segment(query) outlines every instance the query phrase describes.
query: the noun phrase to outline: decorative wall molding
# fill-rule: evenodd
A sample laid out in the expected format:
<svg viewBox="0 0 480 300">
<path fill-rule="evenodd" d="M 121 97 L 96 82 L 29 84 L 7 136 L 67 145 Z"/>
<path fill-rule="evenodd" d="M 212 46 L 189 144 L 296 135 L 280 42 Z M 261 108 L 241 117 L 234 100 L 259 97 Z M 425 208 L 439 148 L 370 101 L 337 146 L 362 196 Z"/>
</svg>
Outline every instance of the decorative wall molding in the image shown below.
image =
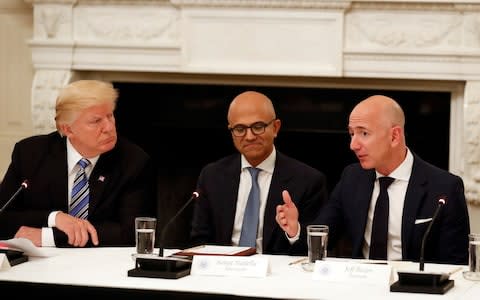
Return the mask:
<svg viewBox="0 0 480 300">
<path fill-rule="evenodd" d="M 352 1 L 344 0 L 330 0 L 332 1 L 324 0 L 170 0 L 171 3 L 178 6 L 203 7 L 221 7 L 236 8 L 240 7 L 257 8 L 288 8 L 292 9 L 297 8 L 311 8 L 334 9 L 344 9 L 349 7 Z"/>
<path fill-rule="evenodd" d="M 49 41 L 60 40 L 68 40 L 72 39 L 73 18 L 72 15 L 72 1 L 65 1 L 65 4 L 48 3 L 34 8 L 34 40 L 45 40 Z"/>
<path fill-rule="evenodd" d="M 80 11 L 77 18 L 82 20 L 75 29 L 76 37 L 77 41 L 86 42 L 90 41 L 95 42 L 102 41 L 127 44 L 130 43 L 144 43 L 148 44 L 160 42 L 178 42 L 179 36 L 180 17 L 178 11 L 174 9 L 170 9 L 165 11 L 159 10 L 153 10 L 147 7 L 143 9 L 132 12 L 130 8 L 126 7 L 117 9 L 114 15 L 107 9 L 99 9 L 95 7 L 90 7 L 86 8 L 79 8 Z"/>
<path fill-rule="evenodd" d="M 348 20 L 349 24 L 347 26 L 350 41 L 354 41 L 357 47 L 369 47 L 381 49 L 392 49 L 396 51 L 400 48 L 409 49 L 430 49 L 434 47 L 442 47 L 446 48 L 462 46 L 462 24 L 463 20 L 460 13 L 450 14 L 444 16 L 412 15 L 405 12 L 377 12 L 372 14 L 364 13 L 352 13 Z M 397 14 L 404 14 L 399 18 Z"/>
<path fill-rule="evenodd" d="M 469 204 L 480 204 L 480 126 L 480 95 L 480 0 L 449 1 L 347 0 L 97 0 L 25 0 L 34 6 L 34 34 L 30 43 L 35 73 L 32 99 L 33 121 L 36 132 L 53 130 L 52 102 L 59 87 L 71 80 L 73 76 L 88 73 L 90 77 L 103 72 L 127 72 L 131 81 L 138 80 L 135 74 L 148 73 L 232 76 L 239 75 L 274 76 L 306 77 L 331 80 L 336 78 L 353 80 L 380 79 L 398 80 L 397 88 L 403 88 L 402 80 L 438 82 L 437 87 L 447 80 L 465 86 L 464 90 L 453 88 L 451 129 L 463 131 L 462 139 L 451 133 L 450 160 L 451 171 L 463 177 Z"/>
<path fill-rule="evenodd" d="M 465 170 L 463 178 L 464 178 L 466 189 L 466 196 L 472 204 L 480 205 L 480 191 L 478 187 L 480 186 L 480 81 L 471 81 L 466 83 L 464 106 L 465 110 L 464 121 L 465 131 L 464 129 L 465 149 Z"/>
<path fill-rule="evenodd" d="M 35 74 L 32 90 L 32 115 L 35 131 L 38 133 L 46 133 L 55 130 L 55 104 L 59 89 L 69 83 L 72 76 L 71 70 L 38 70 Z"/>
</svg>

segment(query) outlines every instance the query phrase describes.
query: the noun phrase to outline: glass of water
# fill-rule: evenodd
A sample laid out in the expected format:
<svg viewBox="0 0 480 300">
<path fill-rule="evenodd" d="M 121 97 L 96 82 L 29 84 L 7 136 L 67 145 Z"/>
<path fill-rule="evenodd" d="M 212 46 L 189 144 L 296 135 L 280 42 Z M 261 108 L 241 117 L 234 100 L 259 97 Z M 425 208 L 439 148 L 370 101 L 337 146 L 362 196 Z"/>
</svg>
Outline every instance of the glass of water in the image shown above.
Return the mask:
<svg viewBox="0 0 480 300">
<path fill-rule="evenodd" d="M 153 254 L 154 247 L 155 243 L 155 233 L 156 229 L 157 219 L 153 217 L 137 217 L 135 220 L 136 249 L 137 254 Z"/>
<path fill-rule="evenodd" d="M 466 279 L 471 280 L 480 281 L 480 233 L 470 233 L 469 236 L 469 270 L 464 272 L 463 274 Z"/>
</svg>

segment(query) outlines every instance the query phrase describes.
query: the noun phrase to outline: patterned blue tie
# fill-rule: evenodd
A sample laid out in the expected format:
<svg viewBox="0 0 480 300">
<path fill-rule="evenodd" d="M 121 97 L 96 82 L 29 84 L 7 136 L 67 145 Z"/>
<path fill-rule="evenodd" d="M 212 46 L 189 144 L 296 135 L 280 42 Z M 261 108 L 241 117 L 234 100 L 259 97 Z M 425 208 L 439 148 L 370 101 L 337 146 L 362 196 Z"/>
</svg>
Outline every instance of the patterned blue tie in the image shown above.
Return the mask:
<svg viewBox="0 0 480 300">
<path fill-rule="evenodd" d="M 249 194 L 247 203 L 244 215 L 241 233 L 239 244 L 241 246 L 256 247 L 256 242 L 259 219 L 260 195 L 259 185 L 257 180 L 260 169 L 249 167 L 248 169 L 252 178 L 252 186 Z"/>
<path fill-rule="evenodd" d="M 70 210 L 69 214 L 78 218 L 87 219 L 88 215 L 89 199 L 89 188 L 88 179 L 85 172 L 85 168 L 91 163 L 87 159 L 83 158 L 77 163 L 80 167 L 75 177 L 72 190 L 70 206 Z"/>
</svg>

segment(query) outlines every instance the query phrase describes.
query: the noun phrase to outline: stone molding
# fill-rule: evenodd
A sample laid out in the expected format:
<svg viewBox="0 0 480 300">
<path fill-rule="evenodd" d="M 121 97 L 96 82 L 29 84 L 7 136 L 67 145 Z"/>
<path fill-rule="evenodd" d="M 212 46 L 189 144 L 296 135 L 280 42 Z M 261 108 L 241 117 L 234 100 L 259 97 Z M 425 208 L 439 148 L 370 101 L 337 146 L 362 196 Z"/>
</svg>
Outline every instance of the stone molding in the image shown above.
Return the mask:
<svg viewBox="0 0 480 300">
<path fill-rule="evenodd" d="M 35 72 L 35 78 L 32 87 L 32 114 L 35 131 L 40 133 L 54 129 L 52 111 L 58 88 L 84 72 L 91 75 L 97 72 L 145 72 L 179 74 L 290 76 L 322 78 L 451 81 L 465 84 L 465 89 L 459 94 L 455 91 L 457 101 L 463 101 L 463 111 L 452 117 L 463 118 L 462 138 L 452 138 L 450 159 L 455 159 L 456 172 L 464 179 L 468 201 L 472 204 L 480 204 L 480 133 L 478 121 L 480 117 L 480 1 L 418 1 L 274 0 L 44 0 L 26 0 L 34 8 L 34 34 L 30 44 Z M 460 124 L 457 118 L 450 124 Z"/>
</svg>

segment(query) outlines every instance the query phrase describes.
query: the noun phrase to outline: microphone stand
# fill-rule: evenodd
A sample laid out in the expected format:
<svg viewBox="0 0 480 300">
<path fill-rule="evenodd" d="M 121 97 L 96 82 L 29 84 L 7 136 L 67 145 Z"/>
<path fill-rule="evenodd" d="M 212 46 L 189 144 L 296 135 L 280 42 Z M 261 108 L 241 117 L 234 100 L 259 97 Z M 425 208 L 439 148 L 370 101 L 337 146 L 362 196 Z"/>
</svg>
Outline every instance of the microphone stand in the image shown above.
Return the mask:
<svg viewBox="0 0 480 300">
<path fill-rule="evenodd" d="M 189 275 L 192 261 L 190 258 L 174 257 L 164 257 L 164 250 L 165 238 L 167 230 L 173 222 L 186 208 L 193 200 L 199 198 L 199 193 L 195 191 L 189 199 L 167 223 L 163 228 L 160 237 L 160 241 L 159 256 L 137 256 L 136 261 L 136 267 L 128 271 L 128 276 L 136 277 L 164 278 L 169 279 L 177 279 Z"/>
<path fill-rule="evenodd" d="M 0 249 L 0 253 L 1 253 L 5 254 L 9 262 L 10 266 L 12 266 L 28 261 L 28 256 L 24 255 L 22 250 L 7 249 L 9 248 L 5 249 Z M 29 184 L 28 180 L 24 180 L 16 191 L 0 209 L 0 216 L 8 206 L 13 200 L 17 198 L 18 194 L 23 190 L 28 188 Z"/>
<path fill-rule="evenodd" d="M 3 212 L 7 207 L 18 195 L 21 191 L 28 188 L 28 180 L 24 180 L 21 184 L 19 188 L 16 191 L 9 199 L 1 208 L 0 211 L 0 216 Z"/>
<path fill-rule="evenodd" d="M 429 234 L 433 224 L 440 210 L 443 206 L 445 203 L 444 201 L 442 202 L 439 201 L 439 203 L 435 211 L 431 221 L 428 226 L 422 239 L 420 256 L 419 259 L 419 269 L 420 271 L 424 271 L 424 251 L 426 240 Z"/>
<path fill-rule="evenodd" d="M 164 250 L 165 238 L 167 230 L 173 222 L 189 205 L 193 200 L 198 198 L 199 197 L 199 193 L 195 191 L 189 199 L 177 212 L 167 223 L 163 228 L 161 233 L 159 245 L 160 245 L 159 250 L 159 256 L 163 257 L 164 253 Z"/>
<path fill-rule="evenodd" d="M 399 280 L 390 286 L 390 292 L 397 292 L 421 293 L 434 294 L 443 294 L 449 290 L 454 286 L 454 281 L 449 279 L 449 273 L 428 273 L 424 272 L 424 251 L 427 238 L 440 210 L 446 202 L 446 197 L 441 197 L 438 201 L 438 205 L 424 234 L 422 240 L 419 261 L 419 272 L 398 272 Z"/>
</svg>

